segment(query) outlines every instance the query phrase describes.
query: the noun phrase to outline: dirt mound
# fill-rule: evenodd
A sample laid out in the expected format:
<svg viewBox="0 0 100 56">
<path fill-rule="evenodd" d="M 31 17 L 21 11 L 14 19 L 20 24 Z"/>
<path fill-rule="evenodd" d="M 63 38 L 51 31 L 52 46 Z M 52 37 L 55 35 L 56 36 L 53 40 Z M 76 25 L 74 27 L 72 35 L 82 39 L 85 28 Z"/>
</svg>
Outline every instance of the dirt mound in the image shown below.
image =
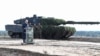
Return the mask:
<svg viewBox="0 0 100 56">
<path fill-rule="evenodd" d="M 17 49 L 4 48 L 0 48 L 0 56 L 58 56 L 56 55 L 52 55 L 44 54 L 33 52 L 23 50 Z"/>
</svg>

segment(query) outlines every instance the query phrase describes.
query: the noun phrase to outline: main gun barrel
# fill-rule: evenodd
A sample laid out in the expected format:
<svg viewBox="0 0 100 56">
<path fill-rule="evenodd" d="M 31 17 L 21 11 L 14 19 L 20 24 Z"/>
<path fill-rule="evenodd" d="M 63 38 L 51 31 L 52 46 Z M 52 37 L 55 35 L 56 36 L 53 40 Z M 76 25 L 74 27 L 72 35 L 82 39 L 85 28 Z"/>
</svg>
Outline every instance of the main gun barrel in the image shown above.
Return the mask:
<svg viewBox="0 0 100 56">
<path fill-rule="evenodd" d="M 89 22 L 91 21 L 87 22 L 81 22 L 83 21 L 78 22 L 72 21 L 68 21 L 63 24 L 100 24 L 100 22 Z"/>
</svg>

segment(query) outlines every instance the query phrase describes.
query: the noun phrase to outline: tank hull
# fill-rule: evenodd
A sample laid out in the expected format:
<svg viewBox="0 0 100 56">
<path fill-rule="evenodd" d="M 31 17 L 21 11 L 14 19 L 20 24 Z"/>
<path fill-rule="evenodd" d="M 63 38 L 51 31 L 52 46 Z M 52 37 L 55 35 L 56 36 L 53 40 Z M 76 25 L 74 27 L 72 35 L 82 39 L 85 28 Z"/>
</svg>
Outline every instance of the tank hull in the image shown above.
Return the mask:
<svg viewBox="0 0 100 56">
<path fill-rule="evenodd" d="M 41 30 L 41 32 L 39 32 L 34 26 L 34 31 L 33 35 L 34 33 L 34 38 L 38 38 L 47 39 L 67 39 L 74 34 L 76 30 L 74 29 L 76 28 L 71 27 L 57 26 L 49 26 L 45 25 L 47 26 L 43 26 Z M 8 31 L 8 35 L 12 38 L 22 38 L 22 35 L 23 31 L 22 26 L 16 25 L 6 25 L 5 28 L 6 26 L 6 31 Z M 40 33 L 41 33 L 41 34 L 40 35 Z"/>
</svg>

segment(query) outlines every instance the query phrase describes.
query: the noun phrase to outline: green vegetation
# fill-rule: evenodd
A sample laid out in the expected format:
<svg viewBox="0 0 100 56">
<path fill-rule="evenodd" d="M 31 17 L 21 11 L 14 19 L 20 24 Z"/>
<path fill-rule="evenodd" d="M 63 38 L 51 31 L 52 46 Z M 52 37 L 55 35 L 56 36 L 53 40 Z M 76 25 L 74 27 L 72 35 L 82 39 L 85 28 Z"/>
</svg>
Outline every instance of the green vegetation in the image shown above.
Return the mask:
<svg viewBox="0 0 100 56">
<path fill-rule="evenodd" d="M 58 26 L 43 26 L 42 30 L 42 34 L 44 38 L 51 39 L 66 39 L 64 38 L 68 39 L 67 38 L 75 33 L 75 28 L 70 27 Z"/>
<path fill-rule="evenodd" d="M 67 22 L 65 20 L 61 19 L 52 18 L 48 17 L 49 18 L 42 18 L 40 19 L 40 23 L 43 25 L 56 25 L 65 24 Z"/>
</svg>

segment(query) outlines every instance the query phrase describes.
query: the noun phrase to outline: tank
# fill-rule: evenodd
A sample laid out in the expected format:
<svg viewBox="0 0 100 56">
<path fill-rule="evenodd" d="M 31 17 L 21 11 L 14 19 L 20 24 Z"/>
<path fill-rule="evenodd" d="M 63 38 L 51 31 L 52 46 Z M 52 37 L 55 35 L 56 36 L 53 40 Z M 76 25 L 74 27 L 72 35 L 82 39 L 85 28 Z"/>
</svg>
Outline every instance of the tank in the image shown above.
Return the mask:
<svg viewBox="0 0 100 56">
<path fill-rule="evenodd" d="M 33 33 L 35 37 L 35 38 L 50 39 L 67 39 L 71 36 L 76 32 L 76 29 L 74 27 L 66 26 L 63 25 L 70 24 L 100 24 L 100 22 L 80 22 L 70 21 L 66 21 L 61 19 L 57 19 L 52 17 L 47 17 L 47 18 L 40 16 L 35 15 L 32 17 L 28 17 L 20 19 L 14 20 L 14 24 L 12 25 L 5 25 L 6 31 L 8 31 L 8 35 L 12 38 L 22 38 L 22 31 L 23 33 L 22 24 L 24 23 L 25 19 L 29 20 L 29 21 L 34 28 L 34 33 Z M 38 26 L 41 26 L 39 29 Z M 62 25 L 64 26 L 60 26 L 61 25 Z"/>
</svg>

